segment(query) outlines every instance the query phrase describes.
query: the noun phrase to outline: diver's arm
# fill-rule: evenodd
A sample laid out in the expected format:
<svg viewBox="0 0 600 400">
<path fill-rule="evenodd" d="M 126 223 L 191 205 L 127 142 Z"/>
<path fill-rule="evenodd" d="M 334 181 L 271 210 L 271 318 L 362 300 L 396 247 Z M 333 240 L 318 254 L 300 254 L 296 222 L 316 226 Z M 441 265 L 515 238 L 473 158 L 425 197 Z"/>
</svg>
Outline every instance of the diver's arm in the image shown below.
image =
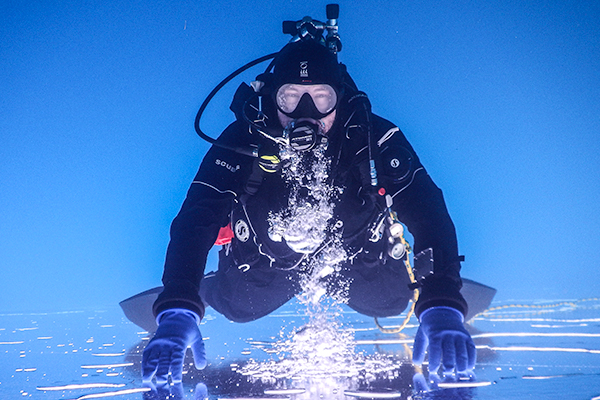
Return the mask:
<svg viewBox="0 0 600 400">
<path fill-rule="evenodd" d="M 460 292 L 462 284 L 460 277 L 460 264 L 461 258 L 458 253 L 457 239 L 454 225 L 448 212 L 442 192 L 435 184 L 421 163 L 412 147 L 400 130 L 388 121 L 375 116 L 374 121 L 375 131 L 379 132 L 380 164 L 379 170 L 380 180 L 393 200 L 393 210 L 398 214 L 399 220 L 405 224 L 414 238 L 413 251 L 418 254 L 427 249 L 432 249 L 433 257 L 433 273 L 421 281 L 421 294 L 416 309 L 417 316 L 427 308 L 435 306 L 447 306 L 455 308 L 466 316 L 467 306 Z"/>
<path fill-rule="evenodd" d="M 198 326 L 204 314 L 204 306 L 198 292 L 205 268 L 208 253 L 218 235 L 219 229 L 227 224 L 232 202 L 241 181 L 240 176 L 243 172 L 247 157 L 214 145 L 204 158 L 180 211 L 171 226 L 171 238 L 167 251 L 163 280 L 164 289 L 153 305 L 153 312 L 157 318 L 158 326 L 154 336 L 144 350 L 142 361 L 142 376 L 144 381 L 151 381 L 154 377 L 159 384 L 167 383 L 169 374 L 174 383 L 181 382 L 183 370 L 183 362 L 187 348 L 191 346 L 196 366 L 199 370 L 206 366 L 205 346 Z M 239 139 L 242 126 L 238 123 L 233 123 L 221 136 L 218 140 Z"/>
<path fill-rule="evenodd" d="M 198 294 L 200 282 L 204 274 L 208 253 L 214 244 L 220 228 L 227 225 L 233 199 L 239 194 L 243 175 L 251 157 L 240 155 L 213 145 L 205 156 L 180 211 L 172 223 L 170 233 L 171 237 L 167 250 L 163 279 L 164 289 L 152 307 L 155 315 L 172 308 L 183 308 L 193 311 L 202 319 L 204 312 L 204 306 Z M 232 124 L 218 140 L 225 140 L 229 137 L 239 136 L 240 124 Z"/>
<path fill-rule="evenodd" d="M 467 315 L 467 305 L 460 292 L 462 282 L 460 277 L 461 261 L 462 257 L 459 256 L 455 228 L 446 207 L 442 192 L 433 182 L 424 169 L 416 172 L 414 179 L 410 186 L 394 197 L 394 208 L 403 222 L 414 237 L 414 254 L 419 255 L 423 250 L 432 249 L 433 263 L 433 274 L 416 269 L 418 274 L 417 279 L 425 277 L 419 281 L 421 293 L 415 311 L 418 317 L 426 308 L 438 306 L 446 306 L 455 308 L 463 314 Z"/>
<path fill-rule="evenodd" d="M 413 350 L 413 363 L 423 364 L 426 348 L 429 355 L 429 374 L 435 374 L 441 366 L 445 374 L 454 372 L 460 376 L 469 375 L 476 363 L 476 348 L 470 335 L 464 326 L 464 317 L 467 313 L 467 304 L 460 292 L 462 284 L 460 276 L 460 263 L 455 228 L 447 210 L 441 190 L 436 186 L 419 161 L 414 151 L 402 133 L 394 127 L 387 131 L 392 134 L 387 141 L 387 153 L 383 150 L 380 162 L 385 176 L 381 179 L 386 182 L 385 186 L 393 198 L 393 209 L 407 226 L 414 238 L 414 254 L 426 253 L 420 257 L 433 259 L 433 273 L 419 279 L 420 293 L 415 309 L 420 325 L 415 338 Z"/>
<path fill-rule="evenodd" d="M 170 233 L 171 237 L 167 250 L 164 272 L 162 278 L 164 289 L 153 306 L 153 310 L 156 315 L 167 309 L 174 308 L 185 308 L 195 312 L 201 319 L 204 314 L 204 307 L 198 293 L 200 282 L 204 274 L 207 256 L 217 237 L 220 228 L 227 224 L 229 211 L 231 207 L 231 197 L 217 191 L 195 180 L 192 184 L 180 211 L 172 223 Z"/>
</svg>

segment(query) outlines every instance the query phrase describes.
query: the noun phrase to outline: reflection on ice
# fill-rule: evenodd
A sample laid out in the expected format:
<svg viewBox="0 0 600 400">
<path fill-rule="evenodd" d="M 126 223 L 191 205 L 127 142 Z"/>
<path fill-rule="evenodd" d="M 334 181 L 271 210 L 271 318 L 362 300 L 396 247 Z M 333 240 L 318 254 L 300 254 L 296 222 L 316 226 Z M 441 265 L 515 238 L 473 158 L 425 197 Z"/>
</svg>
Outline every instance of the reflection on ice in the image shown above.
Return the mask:
<svg viewBox="0 0 600 400">
<path fill-rule="evenodd" d="M 132 363 L 118 363 L 116 364 L 111 364 L 91 365 L 82 365 L 81 368 L 86 369 L 101 369 L 114 368 L 131 366 L 134 364 Z"/>
<path fill-rule="evenodd" d="M 438 384 L 438 387 L 442 389 L 447 388 L 468 388 L 481 387 L 488 386 L 492 384 L 492 382 L 486 381 L 472 382 L 468 381 L 466 382 L 442 382 Z"/>
<path fill-rule="evenodd" d="M 572 348 L 550 347 L 543 347 L 521 346 L 510 346 L 506 347 L 494 346 L 477 346 L 478 349 L 488 349 L 494 351 L 504 351 L 527 352 L 554 352 L 577 353 L 581 353 L 600 354 L 600 350 L 580 348 Z"/>
<path fill-rule="evenodd" d="M 378 399 L 393 399 L 403 397 L 402 393 L 396 391 L 382 392 L 357 391 L 350 391 L 348 390 L 344 392 L 344 395 L 351 397 L 361 398 Z"/>
<path fill-rule="evenodd" d="M 97 383 L 89 383 L 87 384 L 72 384 L 60 386 L 53 386 L 37 387 L 37 390 L 44 391 L 58 391 L 82 389 L 99 388 L 116 388 L 125 386 L 125 384 L 119 384 Z"/>
<path fill-rule="evenodd" d="M 303 389 L 268 389 L 264 391 L 264 394 L 269 395 L 295 395 L 302 394 L 306 392 L 306 389 L 302 388 Z"/>
<path fill-rule="evenodd" d="M 597 338 L 600 338 L 600 333 L 554 333 L 532 332 L 504 332 L 500 333 L 484 333 L 473 335 L 474 338 L 480 338 L 503 337 L 555 337 L 559 338 L 574 337 Z"/>
<path fill-rule="evenodd" d="M 126 389 L 115 391 L 106 392 L 90 394 L 81 396 L 76 398 L 75 400 L 82 400 L 102 398 L 118 396 L 122 396 L 132 394 L 148 392 L 151 390 L 148 388 L 135 388 L 133 389 Z"/>
<path fill-rule="evenodd" d="M 310 346 L 311 328 L 299 329 L 310 323 L 310 316 L 296 303 L 291 303 L 269 318 L 247 324 L 233 324 L 210 310 L 203 331 L 210 340 L 208 368 L 198 372 L 187 358 L 183 384 L 154 389 L 143 386 L 140 373 L 141 351 L 147 342 L 147 334 L 126 320 L 118 308 L 99 311 L 84 311 L 72 313 L 0 315 L 0 399 L 23 398 L 41 400 L 109 398 L 133 400 L 220 399 L 262 398 L 296 400 L 328 399 L 350 400 L 359 396 L 400 395 L 399 399 L 417 398 L 413 391 L 423 385 L 429 391 L 417 394 L 423 399 L 507 399 L 531 396 L 548 400 L 572 399 L 575 390 L 578 398 L 600 400 L 600 334 L 599 301 L 575 301 L 576 308 L 544 309 L 544 316 L 524 309 L 503 309 L 502 316 L 492 313 L 474 318 L 470 330 L 479 349 L 476 381 L 432 383 L 426 369 L 420 374 L 408 361 L 417 323 L 405 327 L 406 336 L 382 334 L 371 320 L 344 307 L 327 309 L 338 320 L 340 335 L 349 335 L 348 352 L 328 350 L 331 357 L 356 355 L 354 368 L 364 366 L 361 360 L 378 359 L 395 366 L 395 370 L 377 377 L 347 377 L 334 365 L 329 372 L 339 372 L 338 376 L 309 374 L 311 370 L 294 367 L 298 378 L 279 377 L 266 381 L 240 373 L 254 363 L 273 364 L 302 357 L 289 348 L 296 340 Z M 287 371 L 278 365 L 272 372 Z M 295 339 L 295 331 L 305 335 Z M 399 319 L 386 319 L 387 324 Z"/>
<path fill-rule="evenodd" d="M 196 399 L 285 398 L 289 400 L 319 399 L 351 400 L 350 394 L 364 392 L 381 393 L 400 392 L 403 399 L 415 398 L 413 376 L 419 376 L 407 361 L 416 324 L 406 327 L 406 337 L 383 334 L 376 329 L 373 320 L 343 308 L 341 330 L 349 330 L 354 336 L 352 344 L 355 353 L 368 357 L 378 355 L 396 364 L 398 370 L 391 379 L 381 377 L 368 384 L 351 378 L 334 378 L 277 379 L 270 382 L 261 382 L 237 372 L 252 362 L 278 362 L 277 352 L 267 353 L 263 349 L 275 349 L 275 343 L 293 339 L 291 327 L 306 325 L 308 318 L 296 304 L 290 304 L 269 319 L 250 324 L 232 324 L 209 310 L 210 321 L 203 325 L 203 331 L 210 337 L 209 366 L 201 372 L 192 367 L 187 359 L 183 385 L 153 390 L 142 386 L 140 369 L 141 351 L 147 342 L 145 333 L 124 319 L 119 309 L 62 314 L 0 316 L 0 355 L 0 398 L 12 399 L 21 398 L 48 400 L 107 397 L 130 400 L 155 399 Z M 551 327 L 540 327 L 537 315 L 523 315 L 522 311 L 504 314 L 505 318 L 479 316 L 473 321 L 471 329 L 479 349 L 476 382 L 457 382 L 470 387 L 452 387 L 454 382 L 438 382 L 437 390 L 419 395 L 423 399 L 491 399 L 517 398 L 530 395 L 547 400 L 561 400 L 572 397 L 575 389 L 578 398 L 591 399 L 600 397 L 600 320 L 598 316 L 598 303 L 582 302 L 574 309 L 553 311 L 552 322 L 544 318 Z M 556 352 L 554 348 L 589 350 L 585 352 Z M 100 356 L 104 362 L 98 364 L 98 354 L 104 354 L 109 347 L 114 356 Z M 421 375 L 425 384 L 432 385 L 425 370 Z M 220 333 L 227 345 L 219 345 L 216 339 Z M 31 319 L 38 330 L 21 330 L 16 328 L 32 327 Z M 280 326 L 286 327 L 286 334 L 277 335 Z M 118 353 L 127 348 L 124 356 Z M 113 328 L 100 328 L 110 324 Z"/>
<path fill-rule="evenodd" d="M 100 357 L 110 357 L 121 356 L 125 355 L 125 353 L 124 351 L 120 353 L 92 353 L 93 356 Z"/>
</svg>

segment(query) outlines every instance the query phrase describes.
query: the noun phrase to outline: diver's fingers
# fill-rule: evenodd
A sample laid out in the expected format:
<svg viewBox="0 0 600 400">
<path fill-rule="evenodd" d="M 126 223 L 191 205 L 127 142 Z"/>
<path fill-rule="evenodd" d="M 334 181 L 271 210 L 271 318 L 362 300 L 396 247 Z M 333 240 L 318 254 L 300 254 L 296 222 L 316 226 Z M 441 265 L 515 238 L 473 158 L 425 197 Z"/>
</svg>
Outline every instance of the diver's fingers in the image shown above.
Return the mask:
<svg viewBox="0 0 600 400">
<path fill-rule="evenodd" d="M 456 345 L 456 337 L 451 334 L 445 334 L 441 340 L 442 346 L 443 370 L 446 373 L 451 373 L 455 369 L 456 363 L 457 352 Z"/>
</svg>

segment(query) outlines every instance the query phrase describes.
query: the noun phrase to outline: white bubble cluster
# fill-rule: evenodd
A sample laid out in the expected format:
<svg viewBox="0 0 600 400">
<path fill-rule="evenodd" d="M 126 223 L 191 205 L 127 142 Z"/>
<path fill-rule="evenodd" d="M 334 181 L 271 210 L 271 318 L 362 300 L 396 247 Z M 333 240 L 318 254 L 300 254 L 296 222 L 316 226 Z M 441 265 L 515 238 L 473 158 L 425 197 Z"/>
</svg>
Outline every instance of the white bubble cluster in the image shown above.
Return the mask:
<svg viewBox="0 0 600 400">
<path fill-rule="evenodd" d="M 283 171 L 283 176 L 290 189 L 290 195 L 288 201 L 288 207 L 278 212 L 272 212 L 269 219 L 271 239 L 279 240 L 284 239 L 286 243 L 292 250 L 302 254 L 312 254 L 322 246 L 327 238 L 334 207 L 333 201 L 336 193 L 336 188 L 327 183 L 329 172 L 330 160 L 326 158 L 322 149 L 317 149 L 311 152 L 300 153 L 287 149 L 282 151 L 281 157 L 286 166 Z"/>
<path fill-rule="evenodd" d="M 322 378 L 345 378 L 365 376 L 366 371 L 382 373 L 396 369 L 397 365 L 385 357 L 366 356 L 355 351 L 353 330 L 345 328 L 340 321 L 341 304 L 347 302 L 347 290 L 350 283 L 339 274 L 341 266 L 348 256 L 342 244 L 341 235 L 342 222 L 333 220 L 336 196 L 343 190 L 331 184 L 329 180 L 330 160 L 324 155 L 324 147 L 309 152 L 299 153 L 289 149 L 282 150 L 281 159 L 287 163 L 283 173 L 286 182 L 291 189 L 287 208 L 271 214 L 269 220 L 271 238 L 282 240 L 293 250 L 307 256 L 307 261 L 302 265 L 301 292 L 297 297 L 301 304 L 305 305 L 309 321 L 306 325 L 296 329 L 286 338 L 282 332 L 281 338 L 267 350 L 277 358 L 266 362 L 251 361 L 237 371 L 256 378 L 271 380 L 283 378 L 305 379 Z"/>
</svg>

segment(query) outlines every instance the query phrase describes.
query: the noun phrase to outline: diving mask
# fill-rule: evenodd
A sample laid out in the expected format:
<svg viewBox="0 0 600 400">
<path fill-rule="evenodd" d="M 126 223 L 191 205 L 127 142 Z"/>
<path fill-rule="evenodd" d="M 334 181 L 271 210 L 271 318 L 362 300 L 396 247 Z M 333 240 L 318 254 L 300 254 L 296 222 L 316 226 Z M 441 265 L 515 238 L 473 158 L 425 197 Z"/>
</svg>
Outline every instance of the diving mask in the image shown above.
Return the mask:
<svg viewBox="0 0 600 400">
<path fill-rule="evenodd" d="M 284 114 L 292 118 L 308 118 L 321 119 L 325 117 L 335 110 L 338 101 L 338 97 L 334 88 L 327 84 L 315 84 L 311 85 L 291 84 L 284 84 L 278 90 L 276 94 L 276 101 L 278 109 Z"/>
</svg>

